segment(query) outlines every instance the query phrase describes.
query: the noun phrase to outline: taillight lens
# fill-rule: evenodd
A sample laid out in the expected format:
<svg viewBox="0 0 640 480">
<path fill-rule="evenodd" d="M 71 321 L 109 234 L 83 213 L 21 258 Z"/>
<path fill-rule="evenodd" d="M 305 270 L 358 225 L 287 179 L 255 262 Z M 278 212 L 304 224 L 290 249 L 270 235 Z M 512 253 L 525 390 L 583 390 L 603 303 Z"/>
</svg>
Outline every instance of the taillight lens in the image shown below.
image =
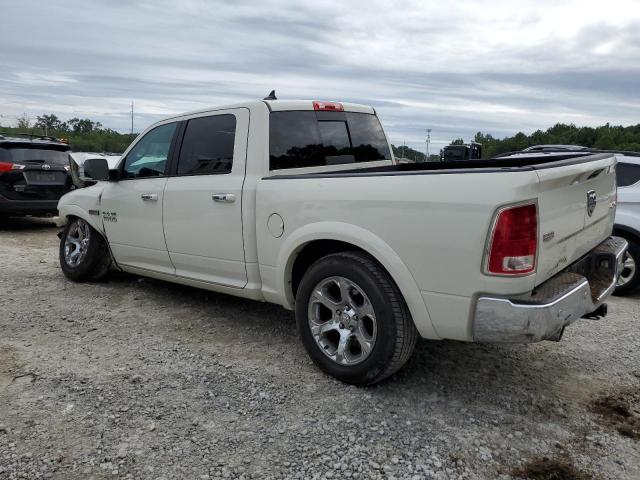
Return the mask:
<svg viewBox="0 0 640 480">
<path fill-rule="evenodd" d="M 341 103 L 333 102 L 327 102 L 313 101 L 314 110 L 319 111 L 336 111 L 340 112 L 344 111 L 344 107 Z"/>
<path fill-rule="evenodd" d="M 537 248 L 538 227 L 537 208 L 536 204 L 529 204 L 506 208 L 500 211 L 496 220 L 491 236 L 487 266 L 488 273 L 502 275 L 521 275 L 533 272 L 536 268 Z"/>
<path fill-rule="evenodd" d="M 24 165 L 9 163 L 11 162 L 0 162 L 0 173 L 15 170 L 21 170 L 25 168 L 25 166 Z"/>
</svg>

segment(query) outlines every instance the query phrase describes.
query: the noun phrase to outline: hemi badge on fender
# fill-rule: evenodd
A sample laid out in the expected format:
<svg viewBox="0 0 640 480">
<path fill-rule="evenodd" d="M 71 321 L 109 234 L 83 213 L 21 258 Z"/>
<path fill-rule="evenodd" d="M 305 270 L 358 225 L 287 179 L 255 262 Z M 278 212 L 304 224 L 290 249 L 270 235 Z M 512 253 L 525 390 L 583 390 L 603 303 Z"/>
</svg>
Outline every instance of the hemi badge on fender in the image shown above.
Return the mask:
<svg viewBox="0 0 640 480">
<path fill-rule="evenodd" d="M 100 211 L 98 210 L 88 210 L 88 213 L 91 215 L 100 215 Z"/>
<path fill-rule="evenodd" d="M 550 232 L 543 234 L 543 242 L 547 242 L 553 239 L 555 235 L 555 232 L 551 231 L 553 232 Z"/>
</svg>

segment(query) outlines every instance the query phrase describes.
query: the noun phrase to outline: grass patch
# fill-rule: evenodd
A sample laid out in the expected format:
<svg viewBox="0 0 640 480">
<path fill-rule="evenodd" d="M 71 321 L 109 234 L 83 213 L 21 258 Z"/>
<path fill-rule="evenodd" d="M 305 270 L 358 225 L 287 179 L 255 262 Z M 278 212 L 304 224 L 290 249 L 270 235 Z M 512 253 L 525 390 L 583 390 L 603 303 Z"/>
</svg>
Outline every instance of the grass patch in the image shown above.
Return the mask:
<svg viewBox="0 0 640 480">
<path fill-rule="evenodd" d="M 591 409 L 594 413 L 598 414 L 605 424 L 615 429 L 622 435 L 636 440 L 640 440 L 640 388 L 635 388 L 622 390 L 618 392 L 610 393 L 593 401 L 591 405 Z"/>
<path fill-rule="evenodd" d="M 533 459 L 523 466 L 514 470 L 512 473 L 513 477 L 534 480 L 591 480 L 593 477 L 589 474 L 578 470 L 569 459 L 563 458 L 555 458 L 541 457 Z"/>
</svg>

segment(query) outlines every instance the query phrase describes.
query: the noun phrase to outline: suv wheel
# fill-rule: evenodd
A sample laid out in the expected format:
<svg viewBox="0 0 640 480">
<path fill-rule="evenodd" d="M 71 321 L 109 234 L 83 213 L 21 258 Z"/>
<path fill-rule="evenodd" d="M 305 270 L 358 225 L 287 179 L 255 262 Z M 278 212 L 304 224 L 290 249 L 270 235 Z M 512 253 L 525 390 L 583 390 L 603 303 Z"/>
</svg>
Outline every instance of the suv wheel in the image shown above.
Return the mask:
<svg viewBox="0 0 640 480">
<path fill-rule="evenodd" d="M 102 235 L 92 227 L 85 220 L 78 218 L 71 218 L 65 228 L 61 236 L 59 255 L 61 267 L 66 277 L 73 281 L 80 282 L 101 280 L 107 273 L 111 265 L 111 256 L 106 242 Z"/>
<path fill-rule="evenodd" d="M 628 250 L 623 263 L 623 270 L 618 280 L 615 292 L 618 295 L 626 295 L 632 293 L 640 284 L 640 245 L 627 238 L 629 245 Z"/>
<path fill-rule="evenodd" d="M 302 279 L 296 299 L 296 318 L 301 339 L 312 360 L 325 372 L 347 383 L 359 385 L 366 385 L 378 382 L 398 371 L 410 357 L 417 341 L 417 332 L 401 294 L 385 270 L 369 256 L 358 252 L 343 252 L 324 257 L 311 266 Z"/>
</svg>

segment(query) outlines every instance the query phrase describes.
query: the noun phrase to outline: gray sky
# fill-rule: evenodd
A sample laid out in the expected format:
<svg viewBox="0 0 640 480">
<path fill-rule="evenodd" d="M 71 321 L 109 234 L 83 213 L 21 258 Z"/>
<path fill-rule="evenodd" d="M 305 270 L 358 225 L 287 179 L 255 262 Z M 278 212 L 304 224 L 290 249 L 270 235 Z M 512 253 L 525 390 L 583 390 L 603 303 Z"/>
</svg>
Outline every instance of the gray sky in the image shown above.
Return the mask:
<svg viewBox="0 0 640 480">
<path fill-rule="evenodd" d="M 0 36 L 0 124 L 15 124 L 15 117 L 25 112 L 32 116 L 52 112 L 65 120 L 75 116 L 89 117 L 119 131 L 129 130 L 129 101 L 135 100 L 135 131 L 169 114 L 265 96 L 274 87 L 279 97 L 352 101 L 376 106 L 392 142 L 424 149 L 424 128 L 432 127 L 432 153 L 453 138 L 471 139 L 477 130 L 501 137 L 548 127 L 559 121 L 585 125 L 640 123 L 640 0 L 434 1 L 273 1 L 237 2 L 141 0 L 43 1 L 2 2 Z"/>
</svg>

